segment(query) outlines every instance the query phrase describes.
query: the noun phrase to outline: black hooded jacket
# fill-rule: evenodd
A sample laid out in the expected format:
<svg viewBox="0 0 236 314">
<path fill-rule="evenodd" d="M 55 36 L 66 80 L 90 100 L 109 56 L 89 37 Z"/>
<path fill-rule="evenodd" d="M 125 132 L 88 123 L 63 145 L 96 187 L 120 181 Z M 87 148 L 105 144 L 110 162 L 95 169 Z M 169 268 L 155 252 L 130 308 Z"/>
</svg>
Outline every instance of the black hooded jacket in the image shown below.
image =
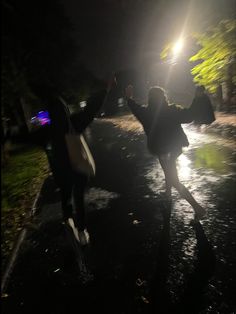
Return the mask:
<svg viewBox="0 0 236 314">
<path fill-rule="evenodd" d="M 204 94 L 200 96 L 194 98 L 192 103 L 191 105 L 191 109 L 193 113 L 194 117 L 194 123 L 197 124 L 201 125 L 202 124 L 210 124 L 215 121 L 215 116 L 212 104 L 208 95 Z"/>
<path fill-rule="evenodd" d="M 129 98 L 128 105 L 133 113 L 143 126 L 145 132 L 147 136 L 147 144 L 150 152 L 157 155 L 167 153 L 174 151 L 180 151 L 184 146 L 188 146 L 189 144 L 187 137 L 182 128 L 181 123 L 189 123 L 193 121 L 192 111 L 189 109 L 184 109 L 176 105 L 172 105 L 164 104 L 161 108 L 153 106 L 144 107 L 139 105 L 133 100 Z"/>
</svg>

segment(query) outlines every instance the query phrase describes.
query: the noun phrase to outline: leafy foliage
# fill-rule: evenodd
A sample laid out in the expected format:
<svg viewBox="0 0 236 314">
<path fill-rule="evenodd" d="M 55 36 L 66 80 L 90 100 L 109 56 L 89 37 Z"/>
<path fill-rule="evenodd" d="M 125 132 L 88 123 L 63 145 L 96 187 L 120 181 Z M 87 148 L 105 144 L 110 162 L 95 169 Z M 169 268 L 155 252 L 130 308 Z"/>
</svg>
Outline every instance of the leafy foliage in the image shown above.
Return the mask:
<svg viewBox="0 0 236 314">
<path fill-rule="evenodd" d="M 190 58 L 190 61 L 198 61 L 199 63 L 193 67 L 191 73 L 193 74 L 195 82 L 206 87 L 212 93 L 216 92 L 218 86 L 223 82 L 231 81 L 235 86 L 236 82 L 236 44 L 235 40 L 236 28 L 236 20 L 223 20 L 216 26 L 211 28 L 202 34 L 195 34 L 194 36 L 201 47 L 199 51 L 195 55 Z"/>
<path fill-rule="evenodd" d="M 173 46 L 173 44 L 169 43 L 168 43 L 161 52 L 160 57 L 162 60 L 166 59 L 169 55 L 170 51 Z"/>
</svg>

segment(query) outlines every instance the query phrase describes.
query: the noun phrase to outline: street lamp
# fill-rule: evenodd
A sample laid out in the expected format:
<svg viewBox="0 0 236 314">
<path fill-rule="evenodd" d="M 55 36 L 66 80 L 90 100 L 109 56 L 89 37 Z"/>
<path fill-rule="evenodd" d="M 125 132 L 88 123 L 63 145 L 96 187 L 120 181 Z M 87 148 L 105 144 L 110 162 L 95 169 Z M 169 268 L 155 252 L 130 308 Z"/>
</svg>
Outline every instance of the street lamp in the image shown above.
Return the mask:
<svg viewBox="0 0 236 314">
<path fill-rule="evenodd" d="M 183 47 L 184 43 L 183 39 L 181 37 L 174 45 L 172 49 L 172 51 L 175 56 L 179 54 Z"/>
</svg>

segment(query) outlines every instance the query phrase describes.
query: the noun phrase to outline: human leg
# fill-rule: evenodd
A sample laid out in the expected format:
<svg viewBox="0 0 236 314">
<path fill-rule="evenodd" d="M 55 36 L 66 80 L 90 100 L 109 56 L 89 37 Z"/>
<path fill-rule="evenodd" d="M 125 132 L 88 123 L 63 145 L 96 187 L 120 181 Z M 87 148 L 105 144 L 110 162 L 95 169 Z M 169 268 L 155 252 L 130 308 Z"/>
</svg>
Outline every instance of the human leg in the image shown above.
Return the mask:
<svg viewBox="0 0 236 314">
<path fill-rule="evenodd" d="M 61 204 L 63 215 L 63 219 L 65 222 L 68 218 L 72 217 L 73 210 L 72 203 L 72 186 L 71 182 L 65 182 L 64 180 L 64 183 L 60 185 L 61 199 Z"/>
<path fill-rule="evenodd" d="M 186 199 L 193 208 L 194 212 L 195 212 L 196 218 L 199 218 L 205 214 L 205 211 L 201 206 L 195 199 L 186 187 L 179 181 L 177 169 L 176 164 L 176 160 L 179 155 L 179 153 L 178 152 L 174 152 L 159 158 L 159 159 L 164 172 L 166 178 L 166 182 L 168 182 L 168 189 L 170 186 L 170 190 L 172 186 L 176 188 L 182 198 Z"/>
<path fill-rule="evenodd" d="M 85 245 L 89 244 L 89 234 L 86 228 L 85 215 L 85 206 L 84 201 L 85 191 L 88 179 L 86 175 L 80 174 L 75 174 L 74 180 L 73 191 L 73 199 L 74 205 L 76 212 L 76 225 L 78 229 L 78 231 L 79 241 L 81 245 Z"/>
<path fill-rule="evenodd" d="M 169 198 L 171 198 L 171 191 L 172 185 L 170 173 L 169 164 L 169 154 L 167 153 L 168 154 L 163 154 L 158 156 L 160 164 L 163 170 L 165 178 L 166 192 L 166 196 Z"/>
<path fill-rule="evenodd" d="M 72 193 L 73 197 L 74 206 L 76 213 L 77 224 L 78 228 L 80 231 L 84 230 L 86 225 L 85 222 L 85 205 L 84 203 L 85 191 L 87 184 L 87 180 L 88 182 L 87 176 L 86 176 L 82 174 L 75 174 L 74 176 L 73 189 Z"/>
</svg>

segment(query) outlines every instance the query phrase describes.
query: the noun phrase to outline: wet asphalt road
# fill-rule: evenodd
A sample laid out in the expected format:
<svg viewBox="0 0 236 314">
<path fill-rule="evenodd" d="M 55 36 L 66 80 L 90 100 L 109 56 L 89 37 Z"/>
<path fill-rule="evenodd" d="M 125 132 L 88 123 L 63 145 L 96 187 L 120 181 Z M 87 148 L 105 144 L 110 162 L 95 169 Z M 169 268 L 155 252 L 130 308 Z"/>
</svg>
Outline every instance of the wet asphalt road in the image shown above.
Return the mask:
<svg viewBox="0 0 236 314">
<path fill-rule="evenodd" d="M 116 128 L 109 122 L 97 120 L 86 135 L 96 160 L 97 175 L 90 183 L 90 189 L 86 194 L 88 228 L 91 239 L 90 247 L 80 250 L 74 250 L 67 231 L 61 223 L 60 198 L 51 176 L 46 180 L 43 189 L 38 212 L 23 244 L 6 292 L 7 296 L 2 299 L 2 309 L 4 314 L 24 313 L 110 313 L 114 314 L 135 313 L 236 313 L 236 203 L 235 194 L 236 180 L 235 147 L 220 138 L 195 132 L 191 127 L 185 128 L 191 145 L 179 159 L 178 167 L 181 180 L 193 193 L 196 198 L 208 211 L 207 218 L 194 226 L 190 225 L 193 213 L 189 205 L 174 192 L 170 221 L 167 214 L 170 206 L 161 196 L 164 186 L 164 178 L 156 159 L 147 153 L 144 135 Z"/>
</svg>

